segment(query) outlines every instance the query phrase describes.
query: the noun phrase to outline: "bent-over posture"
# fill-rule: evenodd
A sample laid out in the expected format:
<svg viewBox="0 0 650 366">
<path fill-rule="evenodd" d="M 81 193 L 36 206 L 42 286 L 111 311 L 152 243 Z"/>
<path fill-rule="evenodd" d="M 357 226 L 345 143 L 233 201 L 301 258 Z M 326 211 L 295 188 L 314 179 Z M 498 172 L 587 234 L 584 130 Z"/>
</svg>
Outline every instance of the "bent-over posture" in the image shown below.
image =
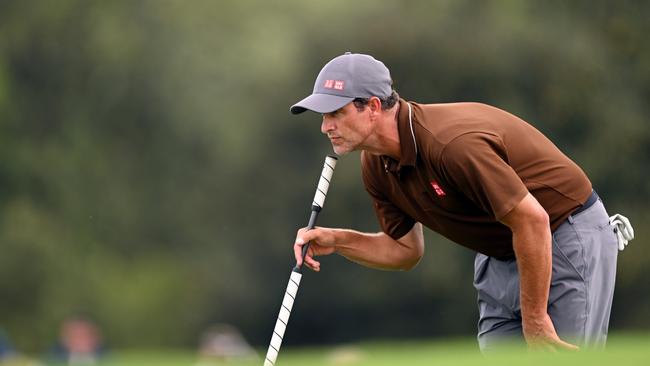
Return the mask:
<svg viewBox="0 0 650 366">
<path fill-rule="evenodd" d="M 327 135 L 336 153 L 340 155 L 361 149 L 363 183 L 372 200 L 382 231 L 378 233 L 364 233 L 352 230 L 320 227 L 310 231 L 299 230 L 294 247 L 297 261 L 301 261 L 301 246 L 312 241 L 304 264 L 317 272 L 321 264 L 313 257 L 336 253 L 365 266 L 381 269 L 408 270 L 418 263 L 424 252 L 422 225 L 476 252 L 474 285 L 478 293 L 479 314 L 478 337 L 480 348 L 486 351 L 505 338 L 523 337 L 531 347 L 577 349 L 576 345 L 601 346 L 606 340 L 615 280 L 617 253 L 617 236 L 602 203 L 584 172 L 539 131 L 523 120 L 501 109 L 478 103 L 421 104 L 401 99 L 393 89 L 390 74 L 384 64 L 368 55 L 347 53 L 328 62 L 317 77 L 312 94 L 290 108 L 294 114 L 309 110 L 322 114 L 321 132 Z"/>
</svg>

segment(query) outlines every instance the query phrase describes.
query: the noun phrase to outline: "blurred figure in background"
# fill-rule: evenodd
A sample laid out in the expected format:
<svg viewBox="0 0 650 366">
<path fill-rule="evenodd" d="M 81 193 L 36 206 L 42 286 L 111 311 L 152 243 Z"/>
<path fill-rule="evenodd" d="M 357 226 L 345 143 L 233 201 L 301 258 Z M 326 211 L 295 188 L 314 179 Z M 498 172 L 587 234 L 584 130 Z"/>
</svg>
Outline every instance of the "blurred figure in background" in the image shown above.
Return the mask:
<svg viewBox="0 0 650 366">
<path fill-rule="evenodd" d="M 218 364 L 224 361 L 236 359 L 239 360 L 254 360 L 258 358 L 256 353 L 243 336 L 238 329 L 233 326 L 225 324 L 219 324 L 211 327 L 206 330 L 201 337 L 199 348 L 199 360 L 195 366 L 205 366 Z"/>
<path fill-rule="evenodd" d="M 0 327 L 0 366 L 44 366 L 37 361 L 31 358 L 23 355 L 19 352 L 16 349 L 10 340 L 6 332 Z"/>
<path fill-rule="evenodd" d="M 8 337 L 2 328 L 0 328 L 0 362 L 3 362 L 4 360 L 9 358 L 15 355 L 15 351 Z"/>
<path fill-rule="evenodd" d="M 92 321 L 85 317 L 81 316 L 74 316 L 64 320 L 61 326 L 59 340 L 54 349 L 53 356 L 60 362 L 65 362 L 69 365 L 95 365 L 99 359 L 104 354 L 105 350 L 100 330 Z"/>
</svg>

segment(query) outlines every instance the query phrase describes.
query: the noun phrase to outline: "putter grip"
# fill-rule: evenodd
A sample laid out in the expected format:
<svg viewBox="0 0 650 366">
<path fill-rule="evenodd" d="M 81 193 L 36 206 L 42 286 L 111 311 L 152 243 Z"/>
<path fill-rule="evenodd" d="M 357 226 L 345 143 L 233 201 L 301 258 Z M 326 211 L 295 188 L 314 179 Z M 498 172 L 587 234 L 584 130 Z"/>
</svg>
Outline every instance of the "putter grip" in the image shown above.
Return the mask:
<svg viewBox="0 0 650 366">
<path fill-rule="evenodd" d="M 312 205 L 312 207 L 318 210 L 322 209 L 329 187 L 333 172 L 337 162 L 337 158 L 333 156 L 327 155 L 325 160 L 323 168 L 318 184 Z"/>
<path fill-rule="evenodd" d="M 282 303 L 278 317 L 275 326 L 270 344 L 266 356 L 264 363 L 264 366 L 274 366 L 281 346 L 283 337 L 286 329 L 298 289 L 302 275 L 300 273 L 292 271 Z"/>
<path fill-rule="evenodd" d="M 311 215 L 308 223 L 307 230 L 314 229 L 318 215 L 323 206 L 329 187 L 338 158 L 328 154 L 325 159 L 324 165 L 321 173 L 312 205 Z M 310 245 L 310 241 L 302 247 L 301 255 L 303 263 Z M 296 271 L 301 271 L 301 266 L 296 265 L 294 269 Z"/>
</svg>

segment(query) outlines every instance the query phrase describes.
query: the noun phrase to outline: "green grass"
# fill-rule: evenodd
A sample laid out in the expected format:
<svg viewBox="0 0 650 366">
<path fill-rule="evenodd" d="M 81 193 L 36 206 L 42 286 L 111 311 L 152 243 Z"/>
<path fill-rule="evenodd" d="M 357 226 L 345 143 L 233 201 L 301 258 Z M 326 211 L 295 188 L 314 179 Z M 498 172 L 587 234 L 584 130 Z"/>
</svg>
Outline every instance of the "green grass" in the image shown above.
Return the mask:
<svg viewBox="0 0 650 366">
<path fill-rule="evenodd" d="M 644 335 L 612 337 L 606 351 L 587 351 L 555 354 L 543 353 L 529 353 L 524 349 L 512 347 L 487 357 L 483 356 L 477 349 L 475 341 L 471 340 L 395 342 L 369 343 L 352 347 L 293 350 L 281 351 L 277 364 L 279 366 L 316 365 L 338 365 L 371 366 L 406 365 L 412 366 L 425 365 L 475 365 L 479 366 L 498 365 L 551 365 L 555 366 L 566 365 L 613 366 L 650 365 L 650 335 Z"/>
<path fill-rule="evenodd" d="M 606 351 L 594 351 L 564 352 L 556 354 L 542 353 L 530 353 L 520 348 L 511 348 L 487 357 L 481 355 L 478 351 L 475 341 L 471 339 L 443 340 L 393 341 L 361 343 L 356 345 L 300 348 L 285 347 L 281 351 L 277 362 L 277 366 L 302 366 L 306 365 L 323 366 L 347 366 L 446 365 L 461 366 L 470 365 L 485 366 L 496 365 L 500 366 L 513 365 L 547 365 L 560 366 L 564 365 L 617 366 L 650 365 L 650 334 L 611 335 Z M 112 355 L 96 365 L 98 366 L 262 366 L 264 350 L 259 350 L 260 358 L 256 360 L 242 361 L 204 360 L 200 363 L 196 354 L 190 351 L 124 351 L 113 351 Z"/>
</svg>

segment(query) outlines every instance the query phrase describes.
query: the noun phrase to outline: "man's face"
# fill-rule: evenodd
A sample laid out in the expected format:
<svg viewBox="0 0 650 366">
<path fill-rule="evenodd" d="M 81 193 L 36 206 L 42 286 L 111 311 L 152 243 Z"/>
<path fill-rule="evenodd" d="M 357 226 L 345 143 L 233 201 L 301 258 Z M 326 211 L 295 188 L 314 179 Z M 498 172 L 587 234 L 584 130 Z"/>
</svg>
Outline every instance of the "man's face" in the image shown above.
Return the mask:
<svg viewBox="0 0 650 366">
<path fill-rule="evenodd" d="M 334 152 L 338 155 L 344 155 L 352 151 L 362 148 L 364 142 L 371 132 L 370 127 L 369 108 L 365 107 L 363 111 L 359 111 L 352 102 L 333 112 L 323 114 L 323 120 L 321 126 L 321 132 L 327 135 L 333 147 Z"/>
</svg>

